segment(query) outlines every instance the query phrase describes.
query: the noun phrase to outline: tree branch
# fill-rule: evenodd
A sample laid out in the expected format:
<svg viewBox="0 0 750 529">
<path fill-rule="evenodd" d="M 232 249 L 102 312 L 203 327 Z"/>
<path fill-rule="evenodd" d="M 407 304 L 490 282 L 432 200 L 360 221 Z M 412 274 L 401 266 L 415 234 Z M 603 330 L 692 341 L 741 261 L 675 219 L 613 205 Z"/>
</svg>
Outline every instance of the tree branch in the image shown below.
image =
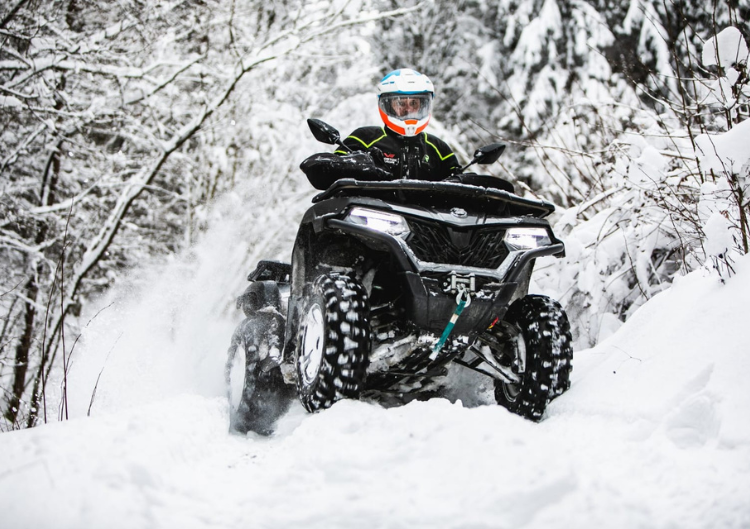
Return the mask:
<svg viewBox="0 0 750 529">
<path fill-rule="evenodd" d="M 11 8 L 9 12 L 0 20 L 0 28 L 4 28 L 8 23 L 16 14 L 20 9 L 28 0 L 18 0 Z"/>
</svg>

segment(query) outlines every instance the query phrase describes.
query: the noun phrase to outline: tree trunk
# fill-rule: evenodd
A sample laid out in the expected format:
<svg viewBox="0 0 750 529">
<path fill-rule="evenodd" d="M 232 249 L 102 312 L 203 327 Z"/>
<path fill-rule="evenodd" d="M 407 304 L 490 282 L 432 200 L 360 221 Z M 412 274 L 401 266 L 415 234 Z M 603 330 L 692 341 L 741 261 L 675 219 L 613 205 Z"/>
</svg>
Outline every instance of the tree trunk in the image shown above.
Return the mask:
<svg viewBox="0 0 750 529">
<path fill-rule="evenodd" d="M 14 371 L 13 393 L 10 404 L 5 415 L 7 419 L 15 424 L 18 418 L 18 413 L 25 388 L 27 383 L 26 378 L 29 357 L 33 339 L 33 333 L 36 317 L 36 303 L 39 288 L 36 279 L 41 272 L 41 263 L 36 265 L 36 269 L 26 286 L 27 292 L 26 313 L 24 320 L 24 333 L 16 351 L 16 361 Z M 60 158 L 59 153 L 64 140 L 59 140 L 46 165 L 42 180 L 42 187 L 40 195 L 40 201 L 42 205 L 49 205 L 53 203 L 60 170 Z M 32 393 L 27 422 L 33 425 L 38 414 L 38 398 Z M 46 239 L 48 228 L 46 224 L 41 226 L 35 240 L 37 245 L 42 244 Z M 41 340 L 42 346 L 40 365 L 44 365 L 45 359 L 44 340 Z M 38 391 L 38 385 L 35 380 L 35 393 Z M 49 296 L 54 294 L 50 289 Z"/>
<path fill-rule="evenodd" d="M 23 395 L 26 385 L 26 376 L 28 368 L 29 355 L 33 339 L 36 310 L 36 301 L 39 289 L 34 274 L 26 283 L 24 290 L 27 300 L 25 304 L 24 325 L 22 336 L 16 348 L 13 375 L 12 391 L 5 414 L 6 419 L 12 424 L 16 424 L 21 407 Z"/>
</svg>

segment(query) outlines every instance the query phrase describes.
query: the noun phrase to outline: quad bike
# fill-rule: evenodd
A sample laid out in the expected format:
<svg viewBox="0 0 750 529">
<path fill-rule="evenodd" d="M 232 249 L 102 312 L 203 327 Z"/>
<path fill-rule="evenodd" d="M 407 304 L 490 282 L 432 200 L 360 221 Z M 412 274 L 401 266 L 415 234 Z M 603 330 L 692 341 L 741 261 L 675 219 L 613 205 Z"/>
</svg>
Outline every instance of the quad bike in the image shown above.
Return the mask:
<svg viewBox="0 0 750 529">
<path fill-rule="evenodd" d="M 535 258 L 564 254 L 564 243 L 555 237 L 546 218 L 555 209 L 551 203 L 515 196 L 512 184 L 497 177 L 462 172 L 446 181 L 378 180 L 370 159 L 363 165 L 361 152 L 350 161 L 333 162 L 347 172 L 330 185 L 320 185 L 319 172 L 331 172 L 325 156 L 302 164 L 312 184 L 324 190 L 314 198 L 299 227 L 290 263 L 261 261 L 248 278 L 252 283 L 238 303 L 249 315 L 243 326 L 269 330 L 250 334 L 246 364 L 239 377 L 233 414 L 240 429 L 266 430 L 275 413 L 284 413 L 293 386 L 302 405 L 311 412 L 327 408 L 340 399 L 408 399 L 438 393 L 451 362 L 492 378 L 496 403 L 532 421 L 540 420 L 549 402 L 569 388 L 572 354 L 570 326 L 565 312 L 558 302 L 545 296 L 527 294 Z M 319 120 L 307 120 L 317 140 L 344 147 L 336 130 Z M 493 144 L 477 150 L 471 163 L 494 163 L 505 145 Z M 281 402 L 270 414 L 252 398 Z M 271 313 L 277 314 L 273 327 L 262 321 Z"/>
</svg>

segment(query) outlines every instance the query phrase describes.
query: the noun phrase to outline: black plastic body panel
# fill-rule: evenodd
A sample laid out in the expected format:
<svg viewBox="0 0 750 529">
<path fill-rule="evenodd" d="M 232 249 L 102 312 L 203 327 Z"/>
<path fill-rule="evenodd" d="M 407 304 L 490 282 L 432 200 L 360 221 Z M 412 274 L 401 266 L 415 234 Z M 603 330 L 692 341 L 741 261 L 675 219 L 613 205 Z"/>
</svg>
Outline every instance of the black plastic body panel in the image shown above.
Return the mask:
<svg viewBox="0 0 750 529">
<path fill-rule="evenodd" d="M 439 336 L 443 331 L 458 305 L 457 296 L 443 292 L 438 280 L 421 276 L 415 273 L 404 273 L 404 279 L 410 294 L 406 298 L 406 316 L 421 329 L 435 334 Z M 468 307 L 466 307 L 456 322 L 453 332 L 460 335 L 472 335 L 485 330 L 495 317 L 502 318 L 507 310 L 508 305 L 517 288 L 518 283 L 505 283 L 494 291 L 490 297 L 473 297 Z"/>
<path fill-rule="evenodd" d="M 483 201 L 482 209 L 487 213 L 504 216 L 532 216 L 542 218 L 554 212 L 555 206 L 547 201 L 523 198 L 502 189 L 463 184 L 456 182 L 432 182 L 413 180 L 404 180 L 380 182 L 368 182 L 351 179 L 341 179 L 334 183 L 330 188 L 314 197 L 313 202 L 317 203 L 334 197 L 349 196 L 380 198 L 388 202 L 419 205 L 426 203 L 432 206 L 446 205 L 444 206 L 469 204 L 480 205 Z"/>
<path fill-rule="evenodd" d="M 453 328 L 454 335 L 474 336 L 486 330 L 495 318 L 503 318 L 511 301 L 518 295 L 519 284 L 526 288 L 535 259 L 547 255 L 561 255 L 564 251 L 564 243 L 555 237 L 545 217 L 554 211 L 554 206 L 547 202 L 522 198 L 503 190 L 457 183 L 412 181 L 367 182 L 345 179 L 336 182 L 326 191 L 317 195 L 301 222 L 292 256 L 291 287 L 285 337 L 285 355 L 290 355 L 295 341 L 305 286 L 324 270 L 355 274 L 369 288 L 377 288 L 379 280 L 385 277 L 405 320 L 425 334 L 441 335 L 457 306 L 457 291 L 448 292 L 445 285 L 451 275 L 476 278 L 477 290 Z M 546 229 L 552 245 L 528 251 L 506 251 L 502 265 L 490 268 L 472 266 L 471 260 L 459 263 L 432 262 L 419 259 L 406 239 L 345 220 L 353 206 L 402 215 L 408 223 L 424 223 L 444 231 L 448 240 L 459 247 L 480 231 L 501 231 L 516 227 L 534 227 Z"/>
</svg>

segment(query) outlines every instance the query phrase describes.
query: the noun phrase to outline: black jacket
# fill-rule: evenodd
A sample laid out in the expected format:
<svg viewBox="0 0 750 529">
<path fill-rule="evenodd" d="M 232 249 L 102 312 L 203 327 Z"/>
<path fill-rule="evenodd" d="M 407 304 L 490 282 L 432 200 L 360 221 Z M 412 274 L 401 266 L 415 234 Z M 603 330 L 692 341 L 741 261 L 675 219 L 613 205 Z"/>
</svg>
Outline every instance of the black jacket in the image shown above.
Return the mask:
<svg viewBox="0 0 750 529">
<path fill-rule="evenodd" d="M 433 135 L 426 133 L 422 133 L 413 137 L 404 137 L 384 127 L 370 126 L 357 129 L 342 142 L 353 151 L 367 151 L 372 152 L 376 149 L 383 153 L 383 167 L 391 174 L 393 179 L 399 179 L 404 178 L 435 181 L 443 180 L 451 176 L 460 166 L 453 151 L 445 142 Z M 336 150 L 337 154 L 345 154 L 344 150 Z M 374 157 L 379 157 L 378 153 L 374 151 Z"/>
</svg>

